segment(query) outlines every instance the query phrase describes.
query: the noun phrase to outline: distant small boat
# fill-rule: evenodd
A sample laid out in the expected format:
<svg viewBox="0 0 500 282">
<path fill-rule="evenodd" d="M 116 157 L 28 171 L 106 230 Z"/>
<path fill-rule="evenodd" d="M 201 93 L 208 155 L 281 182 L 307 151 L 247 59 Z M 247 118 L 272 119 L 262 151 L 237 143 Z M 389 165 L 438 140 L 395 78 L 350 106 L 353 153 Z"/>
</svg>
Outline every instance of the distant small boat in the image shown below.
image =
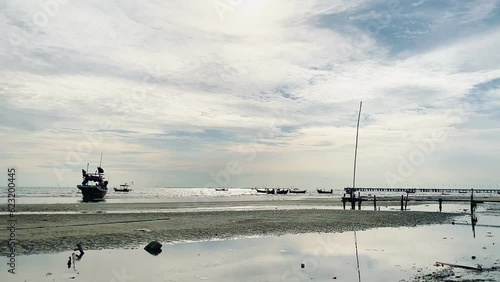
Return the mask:
<svg viewBox="0 0 500 282">
<path fill-rule="evenodd" d="M 266 188 L 266 193 L 269 194 L 275 194 L 276 190 L 275 192 L 275 189 L 270 188 L 272 189 Z"/>
<path fill-rule="evenodd" d="M 126 182 L 125 184 L 120 185 L 120 188 L 113 187 L 115 192 L 129 192 L 133 190 L 129 188 L 130 184 L 129 186 Z M 133 182 L 132 183 L 133 185 Z"/>
<path fill-rule="evenodd" d="M 259 193 L 267 193 L 267 189 L 261 189 L 255 188 L 255 190 Z"/>
<path fill-rule="evenodd" d="M 216 191 L 228 191 L 228 188 L 215 188 Z"/>
<path fill-rule="evenodd" d="M 333 194 L 333 189 L 328 190 L 330 191 L 322 189 L 317 189 L 317 192 L 320 194 Z"/>
<path fill-rule="evenodd" d="M 304 189 L 293 188 L 292 190 L 291 188 L 289 192 L 292 193 L 306 193 L 306 191 L 308 190 Z"/>
<path fill-rule="evenodd" d="M 276 189 L 276 194 L 287 194 L 289 191 L 289 189 Z"/>
</svg>

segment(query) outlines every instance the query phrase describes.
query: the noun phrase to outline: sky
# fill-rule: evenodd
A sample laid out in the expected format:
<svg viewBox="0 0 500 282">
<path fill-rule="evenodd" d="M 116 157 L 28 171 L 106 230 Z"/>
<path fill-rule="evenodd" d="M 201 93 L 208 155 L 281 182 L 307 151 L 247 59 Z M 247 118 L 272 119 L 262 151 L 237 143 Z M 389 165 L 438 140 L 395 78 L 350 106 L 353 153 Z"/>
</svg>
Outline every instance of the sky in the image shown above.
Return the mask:
<svg viewBox="0 0 500 282">
<path fill-rule="evenodd" d="M 7 185 L 7 168 L 15 167 L 18 186 L 73 186 L 81 183 L 81 169 L 88 165 L 93 172 L 103 154 L 102 165 L 112 186 L 128 181 L 144 187 L 272 187 L 337 188 L 352 187 L 357 115 L 362 101 L 355 187 L 500 187 L 500 133 L 500 1 L 418 0 L 410 1 L 382 0 L 204 0 L 140 1 L 8 0 L 0 2 L 0 143 L 1 186 Z"/>
</svg>

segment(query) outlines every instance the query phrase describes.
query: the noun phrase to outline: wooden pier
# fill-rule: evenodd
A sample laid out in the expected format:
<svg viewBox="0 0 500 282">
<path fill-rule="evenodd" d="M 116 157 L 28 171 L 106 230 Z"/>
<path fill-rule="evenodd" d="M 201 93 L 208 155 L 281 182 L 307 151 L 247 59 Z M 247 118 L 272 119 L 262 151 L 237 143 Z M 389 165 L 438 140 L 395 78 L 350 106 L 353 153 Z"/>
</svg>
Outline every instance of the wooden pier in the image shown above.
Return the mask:
<svg viewBox="0 0 500 282">
<path fill-rule="evenodd" d="M 459 188 L 369 188 L 371 187 L 356 188 L 352 192 L 353 188 L 347 187 L 343 189 L 346 193 L 350 194 L 353 192 L 393 192 L 414 193 L 418 192 L 427 193 L 470 193 L 472 189 L 476 193 L 495 193 L 500 194 L 500 189 L 486 188 L 471 188 L 467 189 Z"/>
<path fill-rule="evenodd" d="M 439 210 L 441 213 L 443 202 L 471 202 L 471 210 L 475 209 L 476 205 L 479 203 L 500 203 L 500 200 L 496 199 L 486 200 L 488 199 L 474 200 L 474 193 L 496 193 L 500 194 L 500 189 L 482 189 L 484 188 L 477 189 L 473 188 L 469 189 L 457 189 L 419 188 L 357 188 L 353 189 L 349 187 L 343 189 L 346 192 L 342 198 L 343 209 L 346 209 L 346 204 L 347 202 L 351 203 L 351 209 L 355 211 L 357 203 L 358 209 L 361 210 L 362 201 L 373 201 L 374 210 L 377 211 L 377 200 L 381 201 L 393 201 L 397 199 L 389 196 L 389 198 L 385 197 L 377 199 L 376 195 L 371 195 L 362 197 L 360 191 L 383 192 L 402 192 L 407 194 L 405 195 L 401 195 L 400 201 L 401 211 L 407 210 L 408 202 L 411 201 L 423 201 L 427 202 L 438 201 L 439 205 Z M 470 200 L 466 199 L 442 198 L 443 197 L 435 198 L 417 198 L 409 199 L 409 195 L 416 192 L 452 193 L 456 192 L 461 193 L 470 193 Z M 350 197 L 345 197 L 347 193 Z M 355 195 L 357 191 L 358 195 Z"/>
</svg>

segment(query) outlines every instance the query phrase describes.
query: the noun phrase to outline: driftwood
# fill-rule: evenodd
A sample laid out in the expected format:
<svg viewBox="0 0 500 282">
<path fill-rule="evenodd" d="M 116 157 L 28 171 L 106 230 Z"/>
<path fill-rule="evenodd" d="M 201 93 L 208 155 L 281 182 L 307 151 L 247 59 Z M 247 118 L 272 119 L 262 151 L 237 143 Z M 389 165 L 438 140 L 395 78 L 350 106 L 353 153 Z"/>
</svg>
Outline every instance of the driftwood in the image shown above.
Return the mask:
<svg viewBox="0 0 500 282">
<path fill-rule="evenodd" d="M 447 263 L 441 262 L 437 262 L 436 261 L 435 266 L 442 266 L 446 265 L 448 266 L 461 268 L 473 270 L 481 271 L 484 269 L 479 265 L 476 267 L 467 266 L 454 264 Z"/>
</svg>

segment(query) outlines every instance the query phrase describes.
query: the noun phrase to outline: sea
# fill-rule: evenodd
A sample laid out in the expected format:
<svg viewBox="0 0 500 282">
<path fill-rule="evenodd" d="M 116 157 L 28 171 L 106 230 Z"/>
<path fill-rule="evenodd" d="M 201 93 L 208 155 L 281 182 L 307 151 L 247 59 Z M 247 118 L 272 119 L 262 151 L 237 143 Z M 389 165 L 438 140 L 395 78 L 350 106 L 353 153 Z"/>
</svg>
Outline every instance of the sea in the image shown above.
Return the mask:
<svg viewBox="0 0 500 282">
<path fill-rule="evenodd" d="M 199 202 L 200 200 L 207 201 L 251 201 L 274 200 L 297 200 L 314 199 L 341 198 L 345 193 L 343 189 L 333 189 L 333 194 L 320 194 L 314 189 L 308 189 L 305 194 L 299 194 L 289 193 L 285 195 L 259 193 L 253 188 L 230 188 L 226 191 L 217 191 L 213 188 L 189 187 L 137 187 L 131 186 L 132 191 L 128 192 L 116 192 L 110 187 L 104 201 L 108 203 L 143 203 L 166 202 Z M 16 187 L 16 204 L 69 204 L 82 202 L 82 195 L 78 188 L 74 187 Z M 469 194 L 437 193 L 417 193 L 408 195 L 412 199 L 433 196 L 439 196 L 443 198 L 468 195 Z M 376 192 L 377 198 L 400 196 L 405 193 L 399 192 Z M 475 193 L 476 196 L 487 198 L 490 197 L 498 197 L 498 194 L 486 193 Z M 7 199 L 8 192 L 6 186 L 0 189 L 0 198 Z M 361 196 L 373 196 L 368 192 L 361 192 Z"/>
</svg>

